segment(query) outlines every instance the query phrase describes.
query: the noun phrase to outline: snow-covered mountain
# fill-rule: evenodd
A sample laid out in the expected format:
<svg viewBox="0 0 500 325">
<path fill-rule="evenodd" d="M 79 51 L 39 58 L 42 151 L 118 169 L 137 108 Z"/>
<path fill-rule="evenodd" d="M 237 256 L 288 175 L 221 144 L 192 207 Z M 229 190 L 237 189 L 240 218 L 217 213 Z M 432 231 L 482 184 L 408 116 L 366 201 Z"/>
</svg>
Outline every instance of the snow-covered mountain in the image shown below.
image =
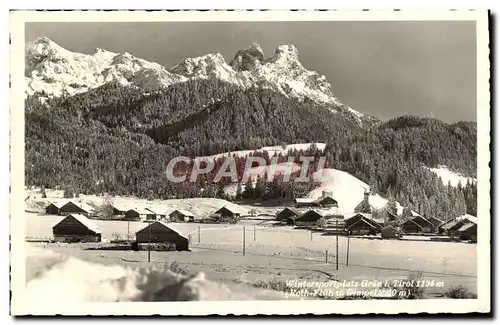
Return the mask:
<svg viewBox="0 0 500 325">
<path fill-rule="evenodd" d="M 134 85 L 142 88 L 146 91 L 156 90 L 168 86 L 173 83 L 187 80 L 186 78 L 172 73 L 160 65 L 137 58 L 128 53 L 119 54 L 100 49 L 96 49 L 94 54 L 89 55 L 68 51 L 44 36 L 27 45 L 25 56 L 25 76 L 26 88 L 25 93 L 31 95 L 37 92 L 43 92 L 50 96 L 59 96 L 65 93 L 71 95 L 84 92 L 111 82 L 115 82 L 124 85 Z"/>
<path fill-rule="evenodd" d="M 362 114 L 342 104 L 333 94 L 330 85 L 325 76 L 304 68 L 300 61 L 297 48 L 293 45 L 279 45 L 271 57 L 266 58 L 259 44 L 253 44 L 248 48 L 238 50 L 234 57 L 228 64 L 220 53 L 214 53 L 194 58 L 187 58 L 172 68 L 168 69 L 156 63 L 144 60 L 127 53 L 115 53 L 98 48 L 92 55 L 72 52 L 63 48 L 46 37 L 42 37 L 26 45 L 25 59 L 26 63 L 25 69 L 26 95 L 32 95 L 37 92 L 42 92 L 49 96 L 60 96 L 65 93 L 71 95 L 84 92 L 111 82 L 138 87 L 147 92 L 165 88 L 175 83 L 183 82 L 193 78 L 217 78 L 244 88 L 255 87 L 272 89 L 290 97 L 302 100 L 306 98 L 330 106 L 333 112 L 343 111 L 357 120 L 363 118 Z"/>
</svg>

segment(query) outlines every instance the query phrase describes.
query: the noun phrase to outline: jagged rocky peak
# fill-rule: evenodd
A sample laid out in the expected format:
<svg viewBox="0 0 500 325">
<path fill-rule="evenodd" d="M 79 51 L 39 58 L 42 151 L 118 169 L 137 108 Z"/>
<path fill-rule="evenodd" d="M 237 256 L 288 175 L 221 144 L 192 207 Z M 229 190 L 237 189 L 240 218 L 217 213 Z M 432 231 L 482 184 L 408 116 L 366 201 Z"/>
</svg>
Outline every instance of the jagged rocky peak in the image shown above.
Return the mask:
<svg viewBox="0 0 500 325">
<path fill-rule="evenodd" d="M 262 49 L 259 44 L 253 43 L 250 47 L 243 49 L 238 50 L 233 59 L 230 63 L 230 66 L 236 71 L 248 71 L 256 69 L 265 59 L 264 53 Z"/>
<path fill-rule="evenodd" d="M 200 75 L 208 75 L 211 71 L 219 69 L 221 67 L 228 66 L 223 56 L 219 53 L 211 53 L 206 55 L 198 57 L 192 58 L 187 58 L 183 60 L 178 64 L 170 69 L 170 72 L 181 75 L 186 77 L 190 77 Z"/>
<path fill-rule="evenodd" d="M 295 61 L 299 61 L 299 55 L 298 50 L 293 44 L 289 44 L 287 45 L 281 45 L 276 48 L 274 54 L 272 58 L 270 58 L 270 61 L 275 61 L 281 59 L 283 59 Z"/>
</svg>

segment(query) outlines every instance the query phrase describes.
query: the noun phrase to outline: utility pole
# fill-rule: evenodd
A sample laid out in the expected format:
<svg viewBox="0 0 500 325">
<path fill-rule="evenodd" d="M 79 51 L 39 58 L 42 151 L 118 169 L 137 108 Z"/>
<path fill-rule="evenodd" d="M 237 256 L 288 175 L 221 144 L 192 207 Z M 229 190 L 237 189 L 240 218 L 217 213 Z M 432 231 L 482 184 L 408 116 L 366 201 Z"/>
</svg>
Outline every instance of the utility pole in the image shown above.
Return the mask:
<svg viewBox="0 0 500 325">
<path fill-rule="evenodd" d="M 151 252 L 151 229 L 152 223 L 150 223 L 148 229 L 149 240 L 148 249 L 148 263 L 150 262 Z"/>
<path fill-rule="evenodd" d="M 349 264 L 349 251 L 350 235 L 348 231 L 347 238 L 347 251 L 346 262 L 346 266 L 350 265 Z"/>
<path fill-rule="evenodd" d="M 336 270 L 338 270 L 338 235 L 339 231 L 338 226 L 338 218 L 336 218 L 336 255 L 335 253 L 336 257 Z"/>
<path fill-rule="evenodd" d="M 254 243 L 256 240 L 256 227 L 254 224 Z"/>
<path fill-rule="evenodd" d="M 312 229 L 310 232 L 310 241 L 312 241 Z"/>
<path fill-rule="evenodd" d="M 243 226 L 243 256 L 245 256 L 245 226 Z"/>
</svg>

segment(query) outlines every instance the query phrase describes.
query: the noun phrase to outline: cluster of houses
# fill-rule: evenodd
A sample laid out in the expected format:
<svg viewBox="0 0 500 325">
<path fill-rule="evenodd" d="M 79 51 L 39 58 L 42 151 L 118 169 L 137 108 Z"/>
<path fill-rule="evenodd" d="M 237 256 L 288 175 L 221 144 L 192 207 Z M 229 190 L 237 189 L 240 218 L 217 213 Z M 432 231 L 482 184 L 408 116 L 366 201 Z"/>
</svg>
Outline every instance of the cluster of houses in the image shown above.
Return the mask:
<svg viewBox="0 0 500 325">
<path fill-rule="evenodd" d="M 329 192 L 325 191 L 319 199 L 307 198 L 295 199 L 295 207 L 287 207 L 277 213 L 276 218 L 280 222 L 298 227 L 321 231 L 332 234 L 372 235 L 380 234 L 382 238 L 399 238 L 403 234 L 442 234 L 456 239 L 473 241 L 477 241 L 477 218 L 467 215 L 444 221 L 433 217 L 427 218 L 412 210 L 411 216 L 404 218 L 385 209 L 377 214 L 369 201 L 369 192 L 365 191 L 363 200 L 358 204 L 353 213 L 344 214 L 340 212 L 337 200 Z"/>
<path fill-rule="evenodd" d="M 81 214 L 69 214 L 53 227 L 53 233 L 54 241 L 59 242 L 100 242 L 103 240 L 101 231 L 94 221 Z M 169 243 L 177 250 L 189 250 L 189 239 L 170 225 L 162 221 L 155 221 L 150 223 L 144 228 L 135 233 L 136 237 L 135 243 L 139 245 L 147 243 Z"/>
<path fill-rule="evenodd" d="M 167 214 L 163 209 L 154 207 L 130 207 L 124 204 L 116 203 L 112 203 L 111 206 L 112 211 L 111 220 L 134 221 L 142 221 L 151 222 L 155 221 L 172 222 L 194 222 L 199 221 L 215 223 L 220 223 L 224 222 L 228 223 L 235 222 L 241 217 L 241 212 L 231 207 L 223 206 L 205 218 L 201 216 L 197 216 L 193 212 L 183 209 L 177 209 Z M 62 215 L 66 216 L 72 214 L 79 214 L 94 219 L 100 219 L 99 213 L 90 205 L 77 201 L 68 201 L 64 203 L 58 202 L 51 203 L 45 208 L 46 214 L 55 215 Z"/>
</svg>

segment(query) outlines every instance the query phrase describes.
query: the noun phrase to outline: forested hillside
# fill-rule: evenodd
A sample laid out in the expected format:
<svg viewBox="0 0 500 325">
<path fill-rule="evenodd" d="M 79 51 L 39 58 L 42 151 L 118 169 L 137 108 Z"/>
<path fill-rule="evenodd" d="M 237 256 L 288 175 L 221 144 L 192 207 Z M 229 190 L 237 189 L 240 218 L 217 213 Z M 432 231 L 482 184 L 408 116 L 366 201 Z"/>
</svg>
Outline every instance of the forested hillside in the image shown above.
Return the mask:
<svg viewBox="0 0 500 325">
<path fill-rule="evenodd" d="M 467 122 L 448 124 L 434 119 L 409 116 L 400 117 L 383 123 L 376 121 L 368 126 L 360 126 L 335 107 L 318 104 L 308 100 L 300 101 L 266 89 L 251 88 L 243 90 L 220 80 L 197 79 L 175 84 L 164 90 L 147 94 L 135 88 L 108 84 L 102 87 L 79 95 L 49 99 L 42 103 L 37 97 L 29 97 L 26 101 L 26 185 L 65 188 L 67 192 L 98 193 L 108 192 L 114 194 L 164 198 L 204 196 L 223 196 L 219 184 L 210 184 L 210 179 L 192 183 L 170 183 L 165 176 L 166 165 L 171 158 L 181 155 L 192 157 L 287 143 L 326 142 L 327 167 L 343 170 L 371 185 L 372 190 L 396 200 L 425 214 L 443 218 L 443 214 L 468 212 L 475 215 L 476 185 L 467 184 L 454 188 L 443 185 L 440 179 L 422 166 L 433 167 L 443 165 L 468 176 L 476 176 L 476 124 Z M 304 189 L 284 190 L 288 186 L 277 180 L 273 186 L 266 186 L 256 195 L 252 193 L 254 200 L 268 199 L 278 196 L 289 198 L 305 195 L 313 184 Z"/>
</svg>

